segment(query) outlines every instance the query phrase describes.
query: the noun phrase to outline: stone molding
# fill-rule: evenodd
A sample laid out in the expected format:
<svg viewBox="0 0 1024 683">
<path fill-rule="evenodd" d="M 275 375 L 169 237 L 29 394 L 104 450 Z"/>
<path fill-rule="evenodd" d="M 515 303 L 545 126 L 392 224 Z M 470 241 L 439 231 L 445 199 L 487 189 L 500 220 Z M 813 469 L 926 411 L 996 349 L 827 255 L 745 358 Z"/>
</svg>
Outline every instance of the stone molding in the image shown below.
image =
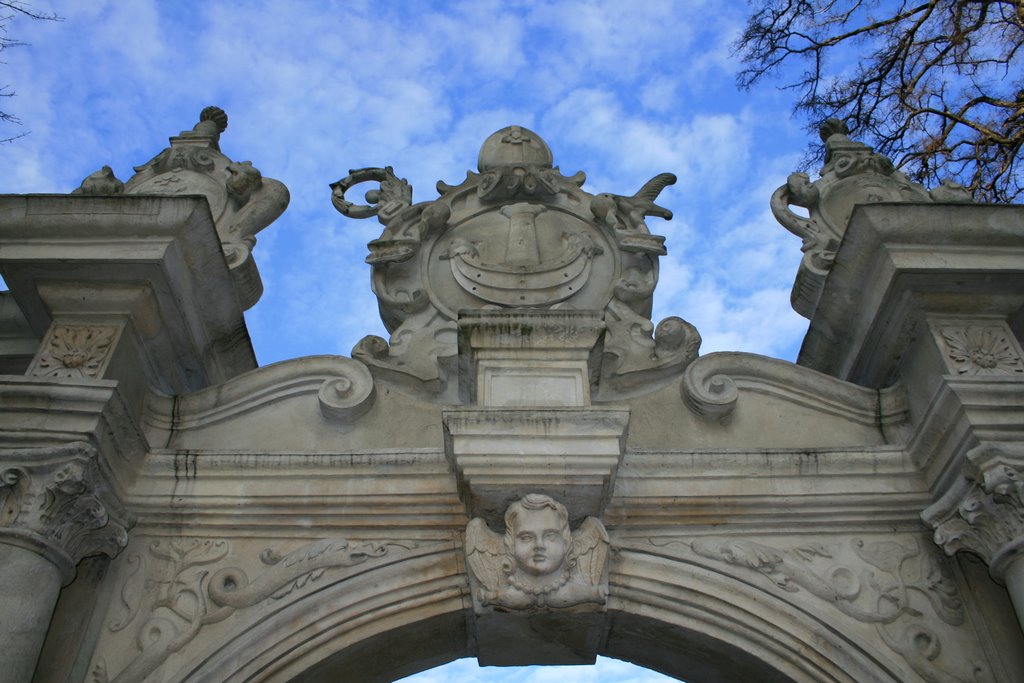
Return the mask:
<svg viewBox="0 0 1024 683">
<path fill-rule="evenodd" d="M 110 379 L 51 379 L 23 376 L 5 376 L 0 379 L 0 439 L 4 448 L 23 450 L 58 447 L 71 442 L 85 442 L 103 454 L 103 472 L 111 474 L 110 484 L 123 501 L 126 490 L 136 475 L 146 456 L 148 444 L 134 420 L 118 382 Z M 46 406 L 45 412 L 38 409 L 42 405 Z"/>
<path fill-rule="evenodd" d="M 635 528 L 671 527 L 689 534 L 708 533 L 725 527 L 741 530 L 770 528 L 775 533 L 815 533 L 827 535 L 867 532 L 920 530 L 920 512 L 931 500 L 916 468 L 900 446 L 876 446 L 871 448 L 795 449 L 699 449 L 668 451 L 628 451 L 616 477 L 616 491 L 602 518 L 607 526 L 632 534 Z"/>
<path fill-rule="evenodd" d="M 147 385 L 165 393 L 189 393 L 221 382 L 258 366 L 206 199 L 193 196 L 156 197 L 152 196 L 0 195 L 0 262 L 5 278 L 32 330 L 42 338 L 51 324 L 74 326 L 127 325 L 117 344 L 132 347 L 122 363 L 110 364 L 125 393 L 142 392 Z"/>
<path fill-rule="evenodd" d="M 962 478 L 935 503 L 922 513 L 922 517 L 934 530 L 934 540 L 947 554 L 952 555 L 961 550 L 976 554 L 986 562 L 993 577 L 1001 580 L 1008 566 L 1024 552 L 1024 447 L 1019 443 L 982 443 L 968 452 Z"/>
<path fill-rule="evenodd" d="M 63 446 L 49 448 L 0 451 L 0 541 L 29 547 L 50 560 L 59 570 L 66 584 L 74 577 L 75 567 L 83 557 L 102 554 L 114 558 L 127 545 L 130 519 L 101 476 L 96 448 L 82 442 L 74 442 Z"/>
<path fill-rule="evenodd" d="M 460 311 L 458 320 L 460 367 L 465 368 L 461 389 L 467 403 L 488 407 L 588 406 L 591 401 L 591 380 L 599 370 L 593 362 L 593 350 L 606 327 L 600 311 L 507 309 L 499 310 Z"/>
<path fill-rule="evenodd" d="M 247 372 L 217 386 L 200 390 L 184 396 L 171 397 L 153 393 L 148 401 L 144 421 L 148 428 L 163 432 L 192 430 L 215 425 L 263 407 L 294 397 L 315 394 L 319 408 L 325 419 L 342 424 L 351 423 L 373 406 L 377 394 L 373 379 L 365 365 L 356 360 L 341 356 L 320 355 L 282 361 Z"/>
<path fill-rule="evenodd" d="M 573 522 L 588 516 L 600 517 L 612 495 L 617 470 L 624 456 L 630 411 L 611 407 L 591 407 L 582 408 L 503 409 L 495 408 L 449 407 L 443 411 L 446 456 L 456 477 L 459 492 L 471 517 L 483 517 L 490 523 L 497 523 L 509 503 L 528 492 L 542 493 L 565 502 Z"/>
<path fill-rule="evenodd" d="M 885 429 L 906 421 L 908 417 L 905 391 L 902 386 L 896 385 L 880 391 L 862 387 L 792 363 L 753 354 L 738 352 L 715 352 L 697 359 L 685 371 L 681 385 L 682 399 L 692 411 L 709 420 L 726 421 L 736 408 L 741 391 L 775 396 L 807 408 Z"/>
<path fill-rule="evenodd" d="M 932 320 L 957 320 L 959 324 L 986 326 L 1019 314 L 1019 293 L 1024 290 L 1024 249 L 1019 240 L 1024 231 L 1024 210 L 1020 206 L 975 204 L 891 203 L 882 205 L 860 205 L 854 210 L 801 349 L 798 364 L 869 387 L 886 387 L 897 374 L 910 345 L 923 336 L 933 336 L 925 327 Z M 943 373 L 946 362 L 930 371 Z M 936 340 L 945 353 L 945 340 Z"/>
<path fill-rule="evenodd" d="M 928 488 L 941 496 L 974 476 L 963 468 L 969 452 L 980 443 L 1010 444 L 1024 441 L 1024 382 L 1011 376 L 993 375 L 960 376 L 946 375 L 932 389 L 919 411 L 913 433 L 906 443 L 906 450 L 912 462 L 919 468 Z"/>
</svg>

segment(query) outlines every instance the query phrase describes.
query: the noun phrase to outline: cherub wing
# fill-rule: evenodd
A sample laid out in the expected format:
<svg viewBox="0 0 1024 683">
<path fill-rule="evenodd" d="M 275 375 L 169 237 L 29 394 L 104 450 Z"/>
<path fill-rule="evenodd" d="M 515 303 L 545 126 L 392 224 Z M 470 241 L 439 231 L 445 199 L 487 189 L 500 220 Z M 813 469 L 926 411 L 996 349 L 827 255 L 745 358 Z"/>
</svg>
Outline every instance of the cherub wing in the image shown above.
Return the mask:
<svg viewBox="0 0 1024 683">
<path fill-rule="evenodd" d="M 466 530 L 465 543 L 467 562 L 476 579 L 488 590 L 493 591 L 499 589 L 502 572 L 502 563 L 506 553 L 502 536 L 491 531 L 482 518 L 474 518 L 469 523 Z"/>
<path fill-rule="evenodd" d="M 589 516 L 572 535 L 573 556 L 582 578 L 592 585 L 600 585 L 608 553 L 609 539 L 603 524 L 597 519 Z"/>
</svg>

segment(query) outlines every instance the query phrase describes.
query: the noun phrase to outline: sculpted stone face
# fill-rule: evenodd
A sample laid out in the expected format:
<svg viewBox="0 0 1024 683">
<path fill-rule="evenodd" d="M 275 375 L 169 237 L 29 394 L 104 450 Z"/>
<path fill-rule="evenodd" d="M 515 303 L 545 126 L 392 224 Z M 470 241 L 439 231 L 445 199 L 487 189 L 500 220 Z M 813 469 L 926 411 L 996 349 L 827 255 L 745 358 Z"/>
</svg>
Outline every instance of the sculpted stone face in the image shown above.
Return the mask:
<svg viewBox="0 0 1024 683">
<path fill-rule="evenodd" d="M 560 568 L 565 558 L 566 548 L 562 522 L 557 512 L 549 507 L 539 510 L 522 510 L 517 517 L 514 528 L 514 546 L 513 551 L 518 567 L 525 572 L 537 576 L 549 574 Z"/>
</svg>

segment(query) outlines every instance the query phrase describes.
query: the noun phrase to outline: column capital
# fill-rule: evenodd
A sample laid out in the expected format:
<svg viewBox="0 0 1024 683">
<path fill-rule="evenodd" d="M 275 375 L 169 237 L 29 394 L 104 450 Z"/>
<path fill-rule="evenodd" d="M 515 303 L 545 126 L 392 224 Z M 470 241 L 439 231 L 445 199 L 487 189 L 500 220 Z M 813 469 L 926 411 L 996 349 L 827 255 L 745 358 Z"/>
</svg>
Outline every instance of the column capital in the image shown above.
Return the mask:
<svg viewBox="0 0 1024 683">
<path fill-rule="evenodd" d="M 922 517 L 934 530 L 934 541 L 950 555 L 963 550 L 979 555 L 988 565 L 992 575 L 1001 581 L 1009 564 L 1024 552 L 1024 445 L 984 443 L 968 451 L 964 469 L 964 476 L 940 499 L 922 513 Z"/>
<path fill-rule="evenodd" d="M 0 542 L 26 547 L 46 557 L 60 570 L 64 584 L 74 577 L 75 567 L 83 557 L 102 554 L 114 558 L 127 544 L 128 516 L 100 472 L 97 449 L 86 442 L 73 442 L 53 447 L 0 450 Z"/>
</svg>

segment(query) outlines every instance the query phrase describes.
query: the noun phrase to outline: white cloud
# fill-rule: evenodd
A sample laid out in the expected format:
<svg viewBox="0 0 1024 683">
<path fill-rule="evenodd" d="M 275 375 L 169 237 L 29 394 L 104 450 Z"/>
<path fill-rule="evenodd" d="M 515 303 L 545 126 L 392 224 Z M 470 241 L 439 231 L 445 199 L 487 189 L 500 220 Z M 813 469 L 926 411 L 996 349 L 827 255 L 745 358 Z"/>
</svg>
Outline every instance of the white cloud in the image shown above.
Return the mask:
<svg viewBox="0 0 1024 683">
<path fill-rule="evenodd" d="M 358 2 L 329 5 L 311 2 L 186 4 L 147 2 L 54 3 L 68 21 L 58 25 L 27 24 L 32 48 L 12 53 L 12 80 L 19 85 L 18 107 L 33 135 L 2 150 L 11 161 L 2 191 L 69 191 L 88 173 L 109 162 L 122 179 L 164 147 L 166 137 L 192 126 L 202 105 L 220 104 L 232 119 L 221 148 L 289 185 L 293 201 L 286 215 L 260 235 L 256 253 L 267 290 L 247 319 L 262 360 L 278 359 L 299 353 L 347 352 L 361 335 L 381 332 L 364 259 L 366 242 L 380 234 L 376 221 L 349 222 L 331 209 L 327 185 L 355 167 L 390 164 L 413 184 L 417 201 L 433 198 L 435 181 L 460 182 L 488 133 L 514 122 L 544 135 L 565 173 L 588 172 L 587 190 L 631 194 L 656 173 L 670 170 L 680 177 L 658 200 L 677 214 L 673 223 L 651 220 L 652 230 L 667 235 L 670 254 L 662 262 L 655 317 L 678 314 L 696 323 L 708 342 L 768 353 L 793 346 L 800 333 L 787 310 L 787 292 L 799 260 L 799 244 L 775 224 L 766 208 L 769 194 L 791 169 L 804 139 L 777 104 L 776 92 L 738 94 L 733 90 L 729 44 L 743 16 L 738 10 L 710 2 L 626 4 L 614 0 L 528 3 L 463 2 L 445 6 Z M 772 312 L 755 324 L 751 311 Z"/>
</svg>

